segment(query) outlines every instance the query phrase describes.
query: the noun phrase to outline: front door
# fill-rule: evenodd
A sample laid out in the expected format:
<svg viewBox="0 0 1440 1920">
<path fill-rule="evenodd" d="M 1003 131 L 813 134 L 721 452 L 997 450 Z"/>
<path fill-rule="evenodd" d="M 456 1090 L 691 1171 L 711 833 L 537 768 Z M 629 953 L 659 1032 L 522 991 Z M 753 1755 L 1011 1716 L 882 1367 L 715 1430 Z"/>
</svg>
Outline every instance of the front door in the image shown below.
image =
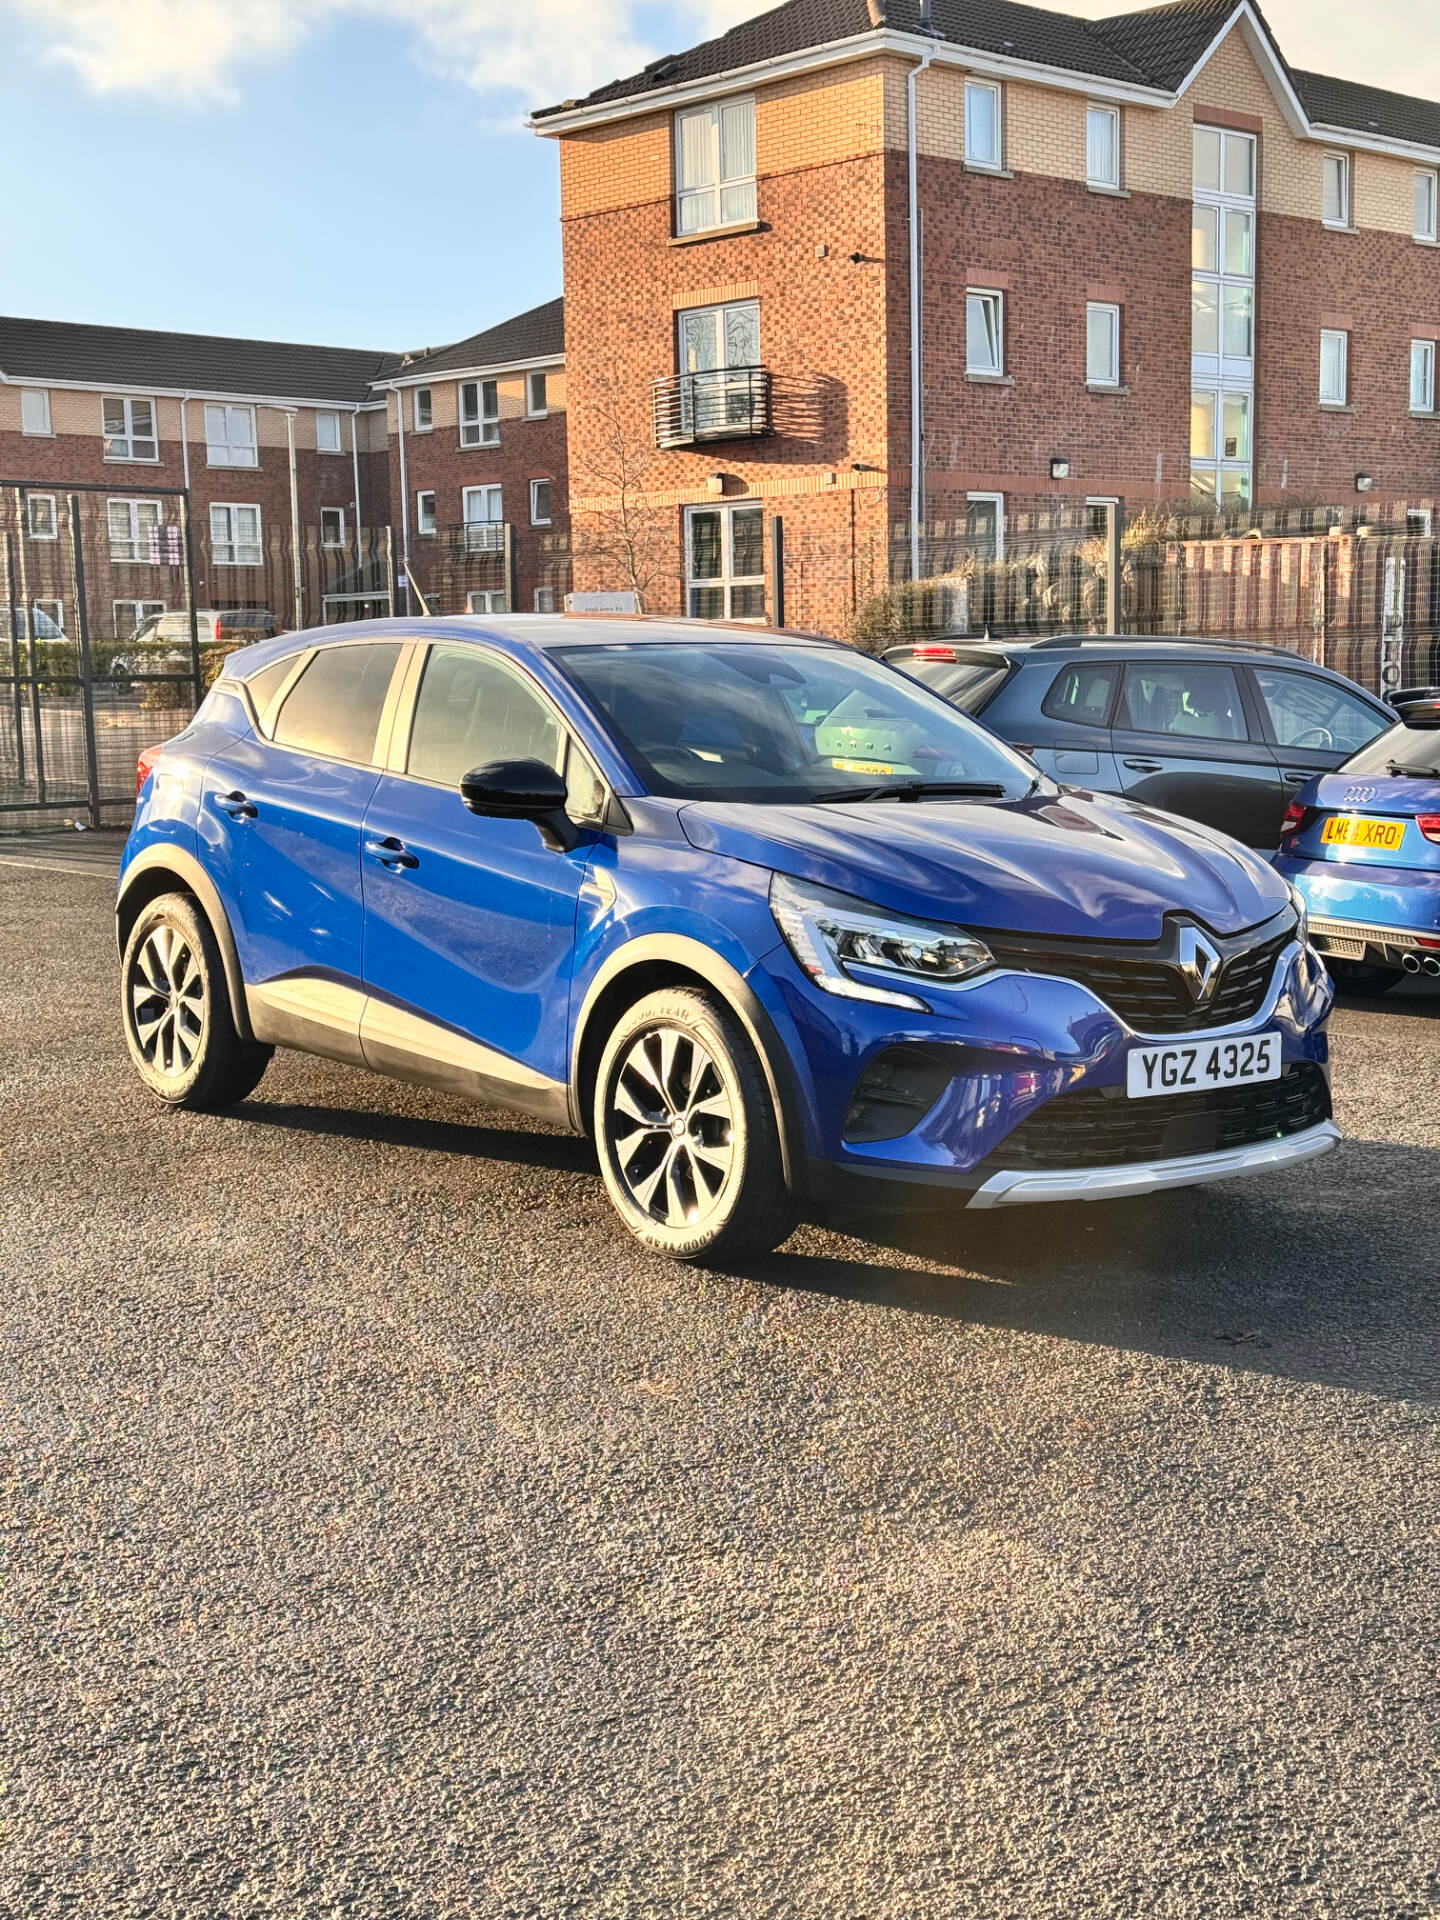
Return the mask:
<svg viewBox="0 0 1440 1920">
<path fill-rule="evenodd" d="M 1282 808 L 1279 774 L 1269 747 L 1251 729 L 1238 672 L 1228 663 L 1168 659 L 1128 663 L 1113 732 L 1113 745 L 1125 797 L 1158 809 L 1202 822 L 1255 847 L 1274 843 L 1274 825 Z"/>
<path fill-rule="evenodd" d="M 1253 677 L 1279 769 L 1281 797 L 1267 846 L 1277 845 L 1284 805 L 1316 775 L 1331 772 L 1394 723 L 1394 717 L 1351 690 L 1318 674 L 1310 673 L 1297 666 L 1254 667 Z"/>
<path fill-rule="evenodd" d="M 363 1031 L 366 1059 L 377 1068 L 551 1117 L 562 1117 L 567 1079 L 569 993 L 578 903 L 593 833 L 566 853 L 546 847 L 534 823 L 474 817 L 459 798 L 461 776 L 489 760 L 530 758 L 573 771 L 572 792 L 583 815 L 586 769 L 555 710 L 522 672 L 477 646 L 436 644 L 424 662 L 404 766 L 381 776 L 364 822 L 365 975 L 369 995 Z"/>
</svg>

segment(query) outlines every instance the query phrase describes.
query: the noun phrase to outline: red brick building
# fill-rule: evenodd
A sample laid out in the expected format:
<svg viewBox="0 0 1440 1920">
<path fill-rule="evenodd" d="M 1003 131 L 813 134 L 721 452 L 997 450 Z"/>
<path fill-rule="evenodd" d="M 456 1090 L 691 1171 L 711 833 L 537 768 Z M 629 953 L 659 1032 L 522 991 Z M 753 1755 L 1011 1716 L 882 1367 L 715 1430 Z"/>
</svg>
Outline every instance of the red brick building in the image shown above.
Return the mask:
<svg viewBox="0 0 1440 1920">
<path fill-rule="evenodd" d="M 720 37 L 533 118 L 560 145 L 575 582 L 580 590 L 641 587 L 651 608 L 747 619 L 782 608 L 789 622 L 839 628 L 870 585 L 933 565 L 955 542 L 995 555 L 1026 515 L 1118 497 L 1132 513 L 1150 504 L 1384 506 L 1427 528 L 1440 490 L 1437 347 L 1440 331 L 1440 106 L 1291 68 L 1251 0 L 1192 0 L 1096 22 L 994 0 L 792 0 Z"/>
</svg>

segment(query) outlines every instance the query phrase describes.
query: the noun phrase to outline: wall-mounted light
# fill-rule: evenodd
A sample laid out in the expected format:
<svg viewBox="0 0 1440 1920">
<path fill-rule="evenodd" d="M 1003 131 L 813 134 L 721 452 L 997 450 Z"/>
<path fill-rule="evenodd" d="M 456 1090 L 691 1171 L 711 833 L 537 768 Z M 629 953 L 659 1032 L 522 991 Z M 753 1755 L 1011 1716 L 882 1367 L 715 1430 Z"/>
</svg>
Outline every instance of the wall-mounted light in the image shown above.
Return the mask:
<svg viewBox="0 0 1440 1920">
<path fill-rule="evenodd" d="M 1367 473 L 1356 474 L 1355 483 L 1356 491 L 1362 493 L 1372 491 L 1374 484 L 1373 476 Z"/>
<path fill-rule="evenodd" d="M 1053 457 L 1050 463 L 1050 476 L 1052 480 L 1064 480 L 1069 478 L 1071 474 L 1071 461 L 1065 457 Z"/>
<path fill-rule="evenodd" d="M 723 496 L 725 488 L 725 475 L 721 473 L 713 473 L 707 477 L 706 485 L 708 494 L 713 497 Z"/>
</svg>

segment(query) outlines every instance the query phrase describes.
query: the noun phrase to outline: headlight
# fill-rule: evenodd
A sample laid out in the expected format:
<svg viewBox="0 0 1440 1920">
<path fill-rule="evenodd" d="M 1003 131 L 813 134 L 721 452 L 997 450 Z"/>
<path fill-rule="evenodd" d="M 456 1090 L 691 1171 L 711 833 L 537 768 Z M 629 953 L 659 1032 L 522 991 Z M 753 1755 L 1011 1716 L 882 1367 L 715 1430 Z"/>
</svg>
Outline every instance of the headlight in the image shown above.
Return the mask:
<svg viewBox="0 0 1440 1920">
<path fill-rule="evenodd" d="M 771 881 L 770 902 L 777 924 L 795 959 L 819 989 L 838 996 L 929 1012 L 928 1004 L 912 994 L 889 991 L 854 979 L 848 968 L 857 967 L 903 975 L 910 979 L 952 983 L 965 979 L 995 964 L 987 946 L 961 929 L 912 919 L 848 895 L 776 874 Z"/>
<path fill-rule="evenodd" d="M 1287 882 L 1291 902 L 1297 916 L 1296 936 L 1302 941 L 1308 941 L 1309 936 L 1308 925 L 1308 904 L 1305 897 L 1294 884 Z"/>
</svg>

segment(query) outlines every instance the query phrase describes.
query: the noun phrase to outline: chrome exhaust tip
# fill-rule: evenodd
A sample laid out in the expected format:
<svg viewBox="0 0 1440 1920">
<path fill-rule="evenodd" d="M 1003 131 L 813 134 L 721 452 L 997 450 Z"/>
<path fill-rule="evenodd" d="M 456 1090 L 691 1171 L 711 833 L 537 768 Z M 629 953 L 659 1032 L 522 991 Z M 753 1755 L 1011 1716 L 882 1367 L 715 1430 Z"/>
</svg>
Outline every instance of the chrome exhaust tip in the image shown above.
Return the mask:
<svg viewBox="0 0 1440 1920">
<path fill-rule="evenodd" d="M 1418 974 L 1423 970 L 1423 963 L 1417 954 L 1407 951 L 1402 955 L 1402 966 L 1407 973 Z"/>
<path fill-rule="evenodd" d="M 1440 977 L 1440 957 L 1433 955 L 1427 955 L 1423 963 L 1425 972 L 1430 975 Z"/>
</svg>

